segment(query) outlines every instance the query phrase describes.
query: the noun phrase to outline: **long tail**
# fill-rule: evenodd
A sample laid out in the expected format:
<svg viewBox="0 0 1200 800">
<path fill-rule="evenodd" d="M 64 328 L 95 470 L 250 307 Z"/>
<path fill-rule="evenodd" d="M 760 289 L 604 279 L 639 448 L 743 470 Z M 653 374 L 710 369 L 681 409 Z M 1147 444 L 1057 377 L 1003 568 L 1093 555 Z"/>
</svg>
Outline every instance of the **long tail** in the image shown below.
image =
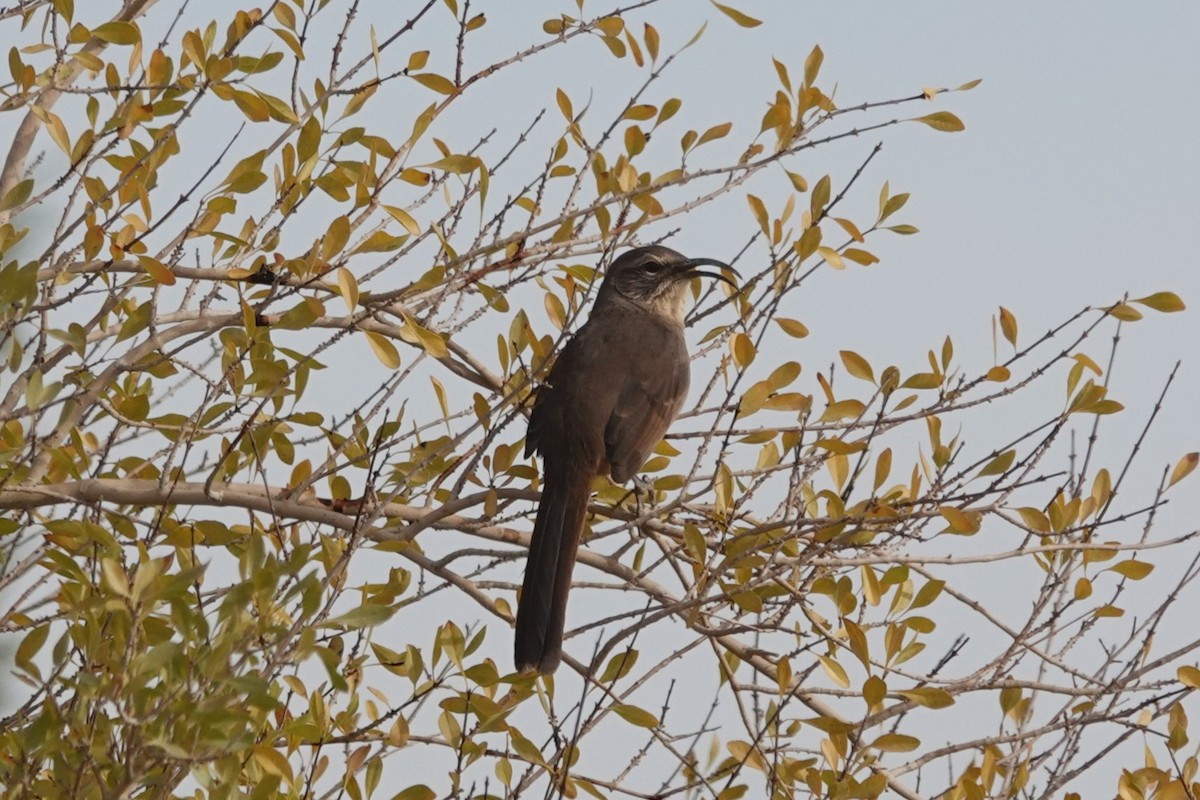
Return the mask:
<svg viewBox="0 0 1200 800">
<path fill-rule="evenodd" d="M 544 473 L 543 491 L 532 535 L 516 622 L 514 655 L 517 670 L 535 669 L 542 674 L 553 673 L 560 663 L 566 609 L 576 555 L 586 515 L 591 479 L 582 471 L 557 469 L 547 463 Z"/>
</svg>

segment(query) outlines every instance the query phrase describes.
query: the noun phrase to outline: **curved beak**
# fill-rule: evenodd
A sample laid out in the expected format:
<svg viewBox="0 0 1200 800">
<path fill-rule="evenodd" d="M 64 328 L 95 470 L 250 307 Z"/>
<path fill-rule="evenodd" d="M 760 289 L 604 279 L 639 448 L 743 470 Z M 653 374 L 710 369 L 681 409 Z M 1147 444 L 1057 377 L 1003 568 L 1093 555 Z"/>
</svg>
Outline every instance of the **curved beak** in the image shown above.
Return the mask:
<svg viewBox="0 0 1200 800">
<path fill-rule="evenodd" d="M 708 265 L 718 267 L 738 275 L 737 270 L 726 264 L 715 259 L 703 258 L 694 258 L 686 261 L 679 265 L 680 275 L 687 278 L 700 277 L 707 277 L 722 281 L 728 284 L 736 290 L 738 286 L 734 280 L 719 272 L 701 270 L 697 267 Z"/>
</svg>

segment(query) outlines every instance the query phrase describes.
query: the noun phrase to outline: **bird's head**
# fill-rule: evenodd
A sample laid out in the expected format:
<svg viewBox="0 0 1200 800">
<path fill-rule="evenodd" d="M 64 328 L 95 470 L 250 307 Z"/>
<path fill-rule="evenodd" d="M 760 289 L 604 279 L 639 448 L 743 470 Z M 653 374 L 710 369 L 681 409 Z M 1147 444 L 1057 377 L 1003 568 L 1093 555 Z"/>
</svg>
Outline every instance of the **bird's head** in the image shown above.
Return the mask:
<svg viewBox="0 0 1200 800">
<path fill-rule="evenodd" d="M 701 270 L 701 266 L 713 266 L 736 273 L 732 268 L 717 260 L 704 258 L 688 258 L 676 251 L 661 245 L 651 245 L 628 250 L 615 260 L 608 269 L 601 287 L 599 300 L 610 294 L 615 294 L 635 303 L 647 306 L 657 312 L 682 321 L 686 311 L 690 281 L 696 277 L 710 277 L 728 283 L 736 288 L 735 282 L 721 272 Z"/>
</svg>

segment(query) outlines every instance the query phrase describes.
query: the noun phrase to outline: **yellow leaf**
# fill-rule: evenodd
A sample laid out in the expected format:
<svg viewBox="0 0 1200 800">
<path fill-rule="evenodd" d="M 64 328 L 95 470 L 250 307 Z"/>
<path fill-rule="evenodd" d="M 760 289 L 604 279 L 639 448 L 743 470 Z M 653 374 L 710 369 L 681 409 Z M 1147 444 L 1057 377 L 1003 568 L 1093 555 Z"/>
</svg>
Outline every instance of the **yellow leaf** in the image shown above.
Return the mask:
<svg viewBox="0 0 1200 800">
<path fill-rule="evenodd" d="M 1094 547 L 1084 550 L 1084 564 L 1099 563 L 1110 560 L 1117 555 L 1117 551 L 1107 547 Z M 1116 544 L 1114 543 L 1105 543 L 1108 544 Z"/>
<path fill-rule="evenodd" d="M 405 243 L 409 237 L 405 235 L 394 236 L 382 230 L 377 230 L 364 241 L 353 249 L 352 254 L 376 252 L 387 252 L 397 249 Z"/>
<path fill-rule="evenodd" d="M 887 685 L 885 681 L 877 676 L 870 676 L 864 683 L 862 691 L 863 697 L 872 709 L 884 701 L 887 691 Z"/>
<path fill-rule="evenodd" d="M 1133 301 L 1158 311 L 1166 313 L 1171 313 L 1185 310 L 1186 306 L 1179 296 L 1171 292 L 1158 292 L 1153 294 Z"/>
<path fill-rule="evenodd" d="M 1131 559 L 1116 564 L 1106 570 L 1115 572 L 1131 580 L 1141 580 L 1149 575 L 1154 570 L 1154 565 L 1148 562 Z"/>
<path fill-rule="evenodd" d="M 138 259 L 141 266 L 153 279 L 156 283 L 169 286 L 175 283 L 176 279 L 171 269 L 160 261 L 151 257 L 138 255 Z"/>
<path fill-rule="evenodd" d="M 426 87 L 438 93 L 446 95 L 451 95 L 455 93 L 457 89 L 453 82 L 446 78 L 440 75 L 432 73 L 421 73 L 410 76 L 416 81 Z"/>
<path fill-rule="evenodd" d="M 337 270 L 337 280 L 340 292 L 343 298 L 349 312 L 353 313 L 358 303 L 359 293 L 357 282 L 353 274 L 346 267 L 342 267 Z"/>
<path fill-rule="evenodd" d="M 870 746 L 882 752 L 910 752 L 916 749 L 920 746 L 920 740 L 912 736 L 896 733 L 888 733 L 881 736 L 872 742 Z"/>
<path fill-rule="evenodd" d="M 849 374 L 860 379 L 873 383 L 875 382 L 872 368 L 868 362 L 863 357 L 856 353 L 848 350 L 844 350 L 840 352 L 841 358 Z"/>
<path fill-rule="evenodd" d="M 786 318 L 775 318 L 775 322 L 782 328 L 785 333 L 795 338 L 803 338 L 809 336 L 809 331 L 805 325 L 797 320 Z"/>
<path fill-rule="evenodd" d="M 998 455 L 979 472 L 978 477 L 982 477 L 994 475 L 1000 475 L 1008 471 L 1015 459 L 1016 454 L 1016 450 L 1009 450 Z"/>
<path fill-rule="evenodd" d="M 773 390 L 777 390 L 792 383 L 800 374 L 801 368 L 797 362 L 791 361 L 782 364 L 778 367 L 768 376 L 767 381 Z"/>
<path fill-rule="evenodd" d="M 826 463 L 832 479 L 839 492 L 844 487 L 849 474 L 849 462 L 848 457 L 844 454 L 839 453 L 829 457 Z"/>
<path fill-rule="evenodd" d="M 1080 578 L 1076 583 L 1074 591 L 1074 600 L 1084 600 L 1091 596 L 1093 591 L 1091 581 L 1086 578 Z"/>
<path fill-rule="evenodd" d="M 1026 527 L 1035 532 L 1041 534 L 1049 533 L 1051 529 L 1050 523 L 1048 517 L 1041 511 L 1035 508 L 1029 507 L 1023 507 L 1017 509 Z"/>
<path fill-rule="evenodd" d="M 47 111 L 45 114 L 47 131 L 54 142 L 64 153 L 70 156 L 71 150 L 69 136 L 61 119 L 57 115 Z"/>
<path fill-rule="evenodd" d="M 102 24 L 92 30 L 92 35 L 97 38 L 110 43 L 120 45 L 136 45 L 140 40 L 140 34 L 137 27 L 133 23 L 122 21 L 111 21 Z"/>
<path fill-rule="evenodd" d="M 732 127 L 732 123 L 727 122 L 710 128 L 698 139 L 697 146 L 698 146 L 710 141 L 722 138 L 728 134 Z"/>
<path fill-rule="evenodd" d="M 368 331 L 365 334 L 377 358 L 390 369 L 397 369 L 400 365 L 400 358 L 397 349 L 389 339 L 380 334 Z"/>
<path fill-rule="evenodd" d="M 1177 671 L 1177 679 L 1186 686 L 1193 688 L 1200 688 L 1200 670 L 1193 666 L 1180 666 Z"/>
<path fill-rule="evenodd" d="M 740 26 L 748 28 L 756 27 L 761 24 L 761 20 L 756 19 L 736 9 L 713 1 L 713 5 L 736 22 Z"/>
<path fill-rule="evenodd" d="M 435 800 L 437 793 L 425 784 L 411 785 L 393 797 L 392 800 Z"/>
<path fill-rule="evenodd" d="M 653 118 L 657 112 L 657 108 L 649 104 L 636 104 L 627 109 L 624 115 L 624 119 L 639 121 L 645 121 Z"/>
<path fill-rule="evenodd" d="M 647 728 L 656 728 L 659 724 L 659 720 L 650 712 L 636 706 L 625 704 L 616 704 L 612 706 L 612 710 L 622 718 L 634 725 Z"/>
<path fill-rule="evenodd" d="M 756 353 L 754 346 L 749 337 L 744 333 L 738 332 L 732 339 L 731 345 L 734 358 L 737 364 L 743 369 L 749 366 L 754 360 Z"/>
<path fill-rule="evenodd" d="M 821 415 L 820 422 L 835 422 L 842 419 L 858 419 L 866 412 L 867 406 L 860 400 L 840 400 L 825 407 L 825 413 Z"/>
<path fill-rule="evenodd" d="M 596 27 L 602 31 L 606 36 L 618 36 L 624 29 L 624 20 L 618 16 L 608 16 L 599 19 L 595 22 Z"/>
<path fill-rule="evenodd" d="M 863 266 L 867 266 L 879 262 L 879 258 L 868 251 L 857 248 L 847 248 L 842 251 L 842 256 L 846 259 Z"/>
<path fill-rule="evenodd" d="M 892 452 L 891 448 L 885 448 L 878 457 L 875 470 L 874 485 L 876 491 L 883 485 L 890 473 L 892 462 Z"/>
<path fill-rule="evenodd" d="M 944 506 L 939 509 L 939 513 L 946 519 L 949 524 L 948 532 L 958 534 L 973 534 L 979 530 L 980 525 L 977 511 L 972 513 L 950 506 Z"/>
<path fill-rule="evenodd" d="M 936 130 L 944 132 L 956 132 L 964 130 L 965 126 L 959 118 L 950 112 L 945 111 L 941 111 L 915 118 L 913 121 L 921 122 Z"/>
<path fill-rule="evenodd" d="M 568 120 L 573 119 L 573 107 L 570 99 L 563 90 L 560 88 L 556 90 L 556 100 L 559 108 L 564 117 Z"/>
<path fill-rule="evenodd" d="M 644 26 L 644 37 L 647 49 L 653 62 L 657 60 L 660 47 L 660 37 L 656 29 L 647 23 Z"/>
<path fill-rule="evenodd" d="M 270 110 L 268 104 L 261 98 L 251 92 L 235 91 L 233 95 L 234 102 L 247 118 L 254 122 L 264 122 L 270 118 Z"/>
<path fill-rule="evenodd" d="M 125 572 L 119 563 L 111 558 L 104 558 L 101 562 L 101 571 L 104 582 L 111 591 L 123 597 L 130 597 L 130 589 Z"/>
<path fill-rule="evenodd" d="M 16 184 L 0 201 L 0 211 L 6 211 L 16 207 L 26 202 L 32 194 L 34 183 L 33 179 L 25 179 Z"/>
<path fill-rule="evenodd" d="M 327 261 L 333 260 L 336 255 L 342 251 L 349 239 L 351 230 L 349 220 L 344 214 L 333 220 L 329 227 L 323 240 L 321 248 L 322 258 Z"/>
<path fill-rule="evenodd" d="M 447 397 L 444 385 L 436 376 L 430 376 L 430 380 L 443 415 L 444 420 L 450 418 L 450 411 Z"/>
<path fill-rule="evenodd" d="M 832 267 L 836 269 L 844 269 L 845 265 L 841 255 L 835 249 L 825 246 L 818 246 L 816 252 L 822 258 Z"/>
<path fill-rule="evenodd" d="M 1001 330 L 1005 338 L 1014 348 L 1016 347 L 1018 330 L 1017 322 L 1013 314 L 1001 305 L 999 312 Z"/>
<path fill-rule="evenodd" d="M 479 168 L 482 163 L 477 157 L 464 155 L 451 155 L 445 157 L 425 166 L 431 169 L 438 169 L 457 174 L 462 174 L 469 173 Z"/>
<path fill-rule="evenodd" d="M 1120 320 L 1132 322 L 1142 319 L 1143 315 L 1136 309 L 1125 303 L 1118 303 L 1107 309 L 1109 314 Z"/>
<path fill-rule="evenodd" d="M 917 373 L 910 376 L 901 384 L 901 388 L 924 389 L 931 389 L 936 388 L 941 385 L 943 378 L 936 373 L 927 373 Z"/>
<path fill-rule="evenodd" d="M 413 217 L 403 209 L 393 206 L 383 205 L 384 210 L 404 227 L 411 235 L 415 236 L 420 235 L 421 229 L 419 225 Z"/>
<path fill-rule="evenodd" d="M 834 218 L 834 221 L 838 223 L 846 232 L 853 239 L 857 242 L 861 243 L 865 241 L 863 235 L 856 224 L 851 220 L 843 218 Z"/>
<path fill-rule="evenodd" d="M 1173 470 L 1168 483 L 1169 487 L 1180 481 L 1196 469 L 1198 462 L 1200 462 L 1200 453 L 1196 452 L 1191 452 L 1182 457 Z"/>
<path fill-rule="evenodd" d="M 806 86 L 813 86 L 823 61 L 823 51 L 817 44 L 806 58 L 804 72 L 804 78 Z"/>
<path fill-rule="evenodd" d="M 253 747 L 254 760 L 269 774 L 282 778 L 289 784 L 294 780 L 290 764 L 285 756 L 273 747 L 265 745 L 257 745 Z"/>
<path fill-rule="evenodd" d="M 767 210 L 762 200 L 756 196 L 752 195 L 747 195 L 747 199 L 753 214 L 761 229 L 765 235 L 770 235 L 770 223 Z"/>
<path fill-rule="evenodd" d="M 404 316 L 405 324 L 401 331 L 401 337 L 406 341 L 420 347 L 435 358 L 444 358 L 449 354 L 445 341 L 441 335 L 423 326 L 411 317 L 405 314 Z"/>
<path fill-rule="evenodd" d="M 996 366 L 989 369 L 988 373 L 986 375 L 986 380 L 997 382 L 1004 382 L 1010 379 L 1011 375 L 1010 371 L 1008 368 L 1001 366 Z"/>
<path fill-rule="evenodd" d="M 898 691 L 897 693 L 917 705 L 935 709 L 947 707 L 954 704 L 954 698 L 945 690 L 933 688 L 917 688 L 917 689 Z"/>
<path fill-rule="evenodd" d="M 827 675 L 836 683 L 843 688 L 850 688 L 850 683 L 849 678 L 843 667 L 836 661 L 829 657 L 818 654 L 818 657 Z"/>
</svg>

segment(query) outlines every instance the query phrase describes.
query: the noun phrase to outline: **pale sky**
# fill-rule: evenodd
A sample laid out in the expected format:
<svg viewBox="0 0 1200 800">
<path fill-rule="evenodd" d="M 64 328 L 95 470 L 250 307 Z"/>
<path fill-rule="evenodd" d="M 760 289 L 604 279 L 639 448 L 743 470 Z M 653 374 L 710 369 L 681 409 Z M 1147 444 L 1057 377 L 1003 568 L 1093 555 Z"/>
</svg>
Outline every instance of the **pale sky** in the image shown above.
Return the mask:
<svg viewBox="0 0 1200 800">
<path fill-rule="evenodd" d="M 1133 444 L 1175 360 L 1184 365 L 1144 451 L 1130 494 L 1141 497 L 1184 452 L 1200 449 L 1200 202 L 1200 4 L 1040 3 L 734 1 L 730 4 L 765 21 L 755 29 L 737 27 L 706 2 L 675 0 L 630 17 L 654 22 L 670 51 L 709 19 L 708 32 L 663 79 L 662 86 L 686 101 L 679 117 L 694 127 L 732 120 L 736 131 L 756 132 L 775 79 L 772 54 L 798 73 L 814 43 L 825 51 L 821 85 L 845 106 L 984 79 L 975 90 L 896 111 L 901 117 L 950 109 L 966 123 L 966 132 L 946 135 L 912 123 L 809 152 L 788 166 L 814 181 L 827 172 L 844 182 L 878 140 L 885 144 L 846 207 L 871 210 L 883 180 L 913 197 L 896 220 L 917 225 L 920 236 L 879 238 L 869 245 L 883 263 L 824 274 L 807 284 L 788 311 L 812 330 L 795 355 L 812 374 L 837 358 L 838 349 L 854 349 L 876 364 L 896 363 L 910 373 L 950 334 L 963 360 L 983 364 L 991 359 L 991 316 L 1001 304 L 1017 315 L 1023 335 L 1035 336 L 1085 305 L 1107 305 L 1128 291 L 1134 298 L 1161 290 L 1175 290 L 1190 306 L 1185 314 L 1157 315 L 1125 328 L 1112 393 L 1128 410 L 1104 422 L 1105 454 L 1115 460 Z M 509 133 L 553 101 L 555 87 L 567 89 L 578 105 L 606 102 L 609 71 L 624 70 L 619 90 L 631 85 L 631 65 L 613 60 L 597 42 L 513 71 L 505 94 L 478 97 L 470 102 L 480 136 L 496 124 Z M 750 212 L 738 194 L 680 220 L 674 245 L 691 255 L 732 256 L 752 226 Z M 575 10 L 574 2 L 475 2 L 472 7 L 489 15 L 487 51 L 501 57 L 540 37 L 541 20 Z M 1200 511 L 1196 485 L 1176 493 L 1158 524 L 1175 534 L 1194 528 Z M 364 0 L 358 24 L 389 31 L 410 4 Z M 398 136 L 412 126 L 409 109 L 372 108 L 371 115 L 396 114 Z M 489 643 L 506 666 L 506 633 L 491 620 Z M 192 4 L 190 26 L 230 3 Z M 144 29 L 168 23 L 175 4 L 161 2 Z M 0 134 L 11 135 L 13 115 L 2 115 Z M 610 7 L 590 0 L 589 16 Z M 1107 356 L 1103 343 L 1095 342 L 1092 356 Z"/>
</svg>

